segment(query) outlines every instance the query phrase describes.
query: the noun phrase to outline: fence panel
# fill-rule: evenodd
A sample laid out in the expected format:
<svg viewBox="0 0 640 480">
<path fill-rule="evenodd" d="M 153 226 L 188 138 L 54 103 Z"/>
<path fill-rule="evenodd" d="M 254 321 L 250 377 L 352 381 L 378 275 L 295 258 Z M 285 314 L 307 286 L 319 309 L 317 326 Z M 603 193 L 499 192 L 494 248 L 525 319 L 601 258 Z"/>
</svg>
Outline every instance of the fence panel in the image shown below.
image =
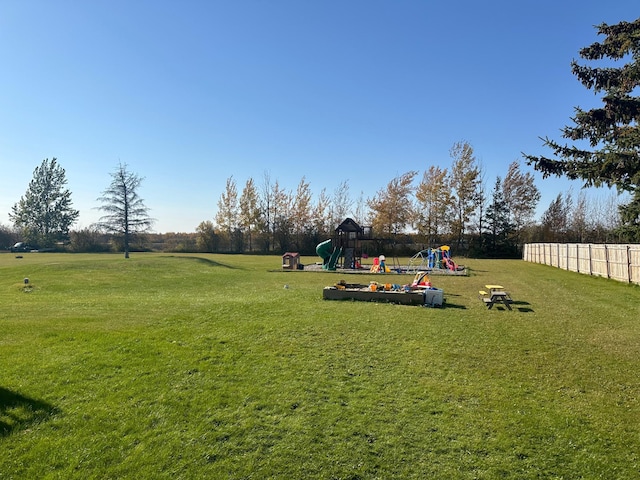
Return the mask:
<svg viewBox="0 0 640 480">
<path fill-rule="evenodd" d="M 534 243 L 524 245 L 523 260 L 535 263 L 540 263 L 570 271 L 591 275 L 600 276 L 626 282 L 640 284 L 640 245 L 632 244 L 571 244 L 549 243 Z"/>
</svg>

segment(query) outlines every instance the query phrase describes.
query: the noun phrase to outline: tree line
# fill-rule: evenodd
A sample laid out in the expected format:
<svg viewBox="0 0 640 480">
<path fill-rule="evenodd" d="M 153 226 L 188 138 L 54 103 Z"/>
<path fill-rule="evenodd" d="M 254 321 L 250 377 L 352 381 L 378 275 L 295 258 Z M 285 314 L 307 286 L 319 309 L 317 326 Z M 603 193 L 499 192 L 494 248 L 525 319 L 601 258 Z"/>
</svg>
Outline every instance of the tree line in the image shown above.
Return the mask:
<svg viewBox="0 0 640 480">
<path fill-rule="evenodd" d="M 381 253 L 409 250 L 449 243 L 461 254 L 485 256 L 519 256 L 522 243 L 540 241 L 563 242 L 640 242 L 640 98 L 636 95 L 640 86 L 640 19 L 613 25 L 601 24 L 595 28 L 604 39 L 578 51 L 581 58 L 587 61 L 609 60 L 603 67 L 571 63 L 572 72 L 585 87 L 602 95 L 603 107 L 584 110 L 576 106 L 571 125 L 562 128 L 563 143 L 546 137 L 542 144 L 554 151 L 551 157 L 522 154 L 526 163 L 542 173 L 544 178 L 554 175 L 583 181 L 585 186 L 607 186 L 616 190 L 619 196 L 597 203 L 582 193 L 560 192 L 537 221 L 534 217 L 541 195 L 530 173 L 522 171 L 519 161 L 513 162 L 504 176 L 485 181 L 486 173 L 475 157 L 472 145 L 463 140 L 452 145 L 450 166 L 431 166 L 421 174 L 411 170 L 392 179 L 371 197 L 353 199 L 346 179 L 332 193 L 323 188 L 314 198 L 309 182 L 303 177 L 294 191 L 288 190 L 266 172 L 259 185 L 250 177 L 239 192 L 235 178 L 229 177 L 212 220 L 201 221 L 194 234 L 149 234 L 153 221 L 137 191 L 142 179 L 121 164 L 112 175 L 112 182 L 99 199 L 105 216 L 90 228 L 74 232 L 70 229 L 79 213 L 73 208 L 64 173 L 54 157 L 37 168 L 27 191 L 10 212 L 13 228 L 0 225 L 0 246 L 18 237 L 47 246 L 66 243 L 73 251 L 92 251 L 106 245 L 128 252 L 130 248 L 174 249 L 178 251 L 279 253 L 290 250 L 313 254 L 318 243 L 333 236 L 334 230 L 347 216 L 373 229 L 375 241 L 373 247 Z"/>
<path fill-rule="evenodd" d="M 339 224 L 349 216 L 360 225 L 372 227 L 374 238 L 371 247 L 382 253 L 407 254 L 423 248 L 449 244 L 460 254 L 493 257 L 516 257 L 520 255 L 523 243 L 535 241 L 583 241 L 598 242 L 618 239 L 619 217 L 614 197 L 604 206 L 591 202 L 583 191 L 575 199 L 571 192 L 560 193 L 538 222 L 535 216 L 541 195 L 531 173 L 522 171 L 520 161 L 511 162 L 504 178 L 497 176 L 490 189 L 484 180 L 486 174 L 475 156 L 473 147 L 465 140 L 454 144 L 450 150 L 451 166 L 430 166 L 425 172 L 410 171 L 393 178 L 371 197 L 365 199 L 362 191 L 355 199 L 350 193 L 348 181 L 344 181 L 332 192 L 322 189 L 314 199 L 309 182 L 303 176 L 295 190 L 287 190 L 266 172 L 260 184 L 250 177 L 240 190 L 235 179 L 230 177 L 217 203 L 217 211 L 212 221 L 203 221 L 197 228 L 197 245 L 202 251 L 244 253 L 250 252 L 275 253 L 290 251 L 313 254 L 318 243 L 332 237 Z"/>
<path fill-rule="evenodd" d="M 570 192 L 563 192 L 554 199 L 539 220 L 534 217 L 541 196 L 532 174 L 523 172 L 518 161 L 511 162 L 504 178 L 497 176 L 490 189 L 485 181 L 486 173 L 477 160 L 472 146 L 464 140 L 454 144 L 450 151 L 451 163 L 448 167 L 430 166 L 424 172 L 410 171 L 393 178 L 371 197 L 365 198 L 362 192 L 354 199 L 347 180 L 342 181 L 331 193 L 324 188 L 314 196 L 309 182 L 303 176 L 295 190 L 287 190 L 266 171 L 259 182 L 249 177 L 240 192 L 234 177 L 228 178 L 212 220 L 201 221 L 193 233 L 150 233 L 153 220 L 138 191 L 143 179 L 120 164 L 111 175 L 111 183 L 98 199 L 105 214 L 97 224 L 76 231 L 71 228 L 78 215 L 71 202 L 71 193 L 66 187 L 65 171 L 55 159 L 46 159 L 36 168 L 26 193 L 13 207 L 10 217 L 14 223 L 13 228 L 0 226 L 0 245 L 8 246 L 18 238 L 41 248 L 51 247 L 77 252 L 124 251 L 127 257 L 130 250 L 150 250 L 184 252 L 255 253 L 283 253 L 290 250 L 314 256 L 317 244 L 333 236 L 337 226 L 349 216 L 362 226 L 371 226 L 374 238 L 367 247 L 371 254 L 412 254 L 424 248 L 450 244 L 458 255 L 494 257 L 519 257 L 523 243 L 539 241 L 568 242 L 596 242 L 623 241 L 618 232 L 621 225 L 615 196 L 603 204 L 590 200 L 583 191 L 575 196 Z"/>
</svg>

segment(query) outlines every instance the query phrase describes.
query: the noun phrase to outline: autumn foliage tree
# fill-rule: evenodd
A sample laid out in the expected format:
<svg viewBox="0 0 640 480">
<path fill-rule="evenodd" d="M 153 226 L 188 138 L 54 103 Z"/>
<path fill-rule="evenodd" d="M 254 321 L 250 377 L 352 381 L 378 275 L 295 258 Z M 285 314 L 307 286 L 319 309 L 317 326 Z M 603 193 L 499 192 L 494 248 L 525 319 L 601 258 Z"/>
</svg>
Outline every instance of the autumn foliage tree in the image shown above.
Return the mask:
<svg viewBox="0 0 640 480">
<path fill-rule="evenodd" d="M 233 177 L 227 178 L 225 191 L 221 195 L 218 201 L 218 209 L 215 218 L 215 222 L 223 235 L 230 251 L 234 251 L 234 233 L 239 227 L 240 220 L 239 217 L 239 210 L 237 186 Z"/>
<path fill-rule="evenodd" d="M 371 213 L 373 230 L 381 236 L 389 238 L 402 232 L 406 227 L 412 223 L 414 217 L 413 198 L 414 187 L 412 183 L 418 171 L 409 171 L 392 179 L 385 188 L 379 190 L 375 196 L 369 199 L 367 203 Z"/>
<path fill-rule="evenodd" d="M 415 222 L 417 231 L 424 239 L 428 245 L 434 245 L 441 241 L 442 234 L 449 229 L 449 225 L 447 219 L 451 213 L 453 199 L 450 190 L 448 179 L 448 170 L 440 167 L 432 165 L 424 172 L 421 180 L 416 189 L 415 195 L 416 199 L 416 209 Z"/>
<path fill-rule="evenodd" d="M 464 237 L 467 232 L 468 226 L 479 199 L 479 191 L 481 178 L 481 174 L 473 148 L 467 141 L 461 141 L 455 143 L 450 151 L 450 155 L 453 161 L 451 169 L 450 185 L 453 195 L 453 212 L 451 226 L 452 234 L 456 241 L 458 247 L 461 247 Z"/>
</svg>

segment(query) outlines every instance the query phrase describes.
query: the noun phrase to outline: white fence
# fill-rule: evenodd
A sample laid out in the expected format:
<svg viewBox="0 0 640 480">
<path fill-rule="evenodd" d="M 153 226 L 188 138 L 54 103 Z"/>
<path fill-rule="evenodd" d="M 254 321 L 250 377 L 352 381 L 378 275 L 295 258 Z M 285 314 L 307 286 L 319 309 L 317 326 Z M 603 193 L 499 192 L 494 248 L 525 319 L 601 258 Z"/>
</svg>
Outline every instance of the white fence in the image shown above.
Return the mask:
<svg viewBox="0 0 640 480">
<path fill-rule="evenodd" d="M 530 262 L 544 264 L 579 273 L 600 276 L 630 283 L 640 284 L 640 244 L 634 244 L 623 245 L 617 244 L 578 244 L 548 243 L 533 243 L 524 245 L 523 259 Z"/>
</svg>

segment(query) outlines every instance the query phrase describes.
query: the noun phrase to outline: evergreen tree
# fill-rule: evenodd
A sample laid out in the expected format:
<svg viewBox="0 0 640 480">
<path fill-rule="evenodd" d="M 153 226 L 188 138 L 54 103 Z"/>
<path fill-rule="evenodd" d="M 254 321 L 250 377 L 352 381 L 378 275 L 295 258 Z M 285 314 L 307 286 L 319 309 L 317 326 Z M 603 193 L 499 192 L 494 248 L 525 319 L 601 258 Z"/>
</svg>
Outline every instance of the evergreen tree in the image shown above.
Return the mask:
<svg viewBox="0 0 640 480">
<path fill-rule="evenodd" d="M 491 200 L 487 207 L 485 215 L 485 223 L 488 252 L 491 256 L 498 257 L 502 257 L 513 253 L 513 249 L 510 243 L 509 238 L 513 230 L 513 226 L 510 220 L 510 215 L 507 202 L 505 201 L 501 177 L 497 176 L 493 190 Z"/>
<path fill-rule="evenodd" d="M 571 64 L 572 72 L 585 87 L 602 94 L 603 107 L 587 110 L 576 107 L 572 126 L 564 126 L 562 137 L 575 143 L 571 145 L 544 138 L 544 145 L 553 150 L 554 158 L 526 155 L 527 161 L 546 176 L 554 175 L 583 180 L 586 186 L 615 186 L 619 192 L 628 192 L 631 196 L 630 202 L 620 207 L 623 232 L 630 241 L 640 241 L 640 124 L 640 98 L 637 94 L 640 83 L 640 18 L 632 22 L 624 21 L 614 25 L 601 24 L 597 28 L 597 34 L 604 35 L 604 39 L 580 50 L 579 56 L 588 61 L 612 60 L 614 66 L 584 66 L 574 60 Z"/>
<path fill-rule="evenodd" d="M 116 170 L 110 174 L 112 180 L 110 185 L 97 200 L 104 204 L 98 208 L 108 214 L 99 219 L 98 226 L 110 233 L 116 235 L 122 242 L 125 258 L 129 258 L 130 246 L 136 235 L 150 230 L 154 221 L 149 215 L 149 210 L 138 192 L 143 179 L 136 174 L 129 171 L 127 165 L 120 163 Z"/>
</svg>

